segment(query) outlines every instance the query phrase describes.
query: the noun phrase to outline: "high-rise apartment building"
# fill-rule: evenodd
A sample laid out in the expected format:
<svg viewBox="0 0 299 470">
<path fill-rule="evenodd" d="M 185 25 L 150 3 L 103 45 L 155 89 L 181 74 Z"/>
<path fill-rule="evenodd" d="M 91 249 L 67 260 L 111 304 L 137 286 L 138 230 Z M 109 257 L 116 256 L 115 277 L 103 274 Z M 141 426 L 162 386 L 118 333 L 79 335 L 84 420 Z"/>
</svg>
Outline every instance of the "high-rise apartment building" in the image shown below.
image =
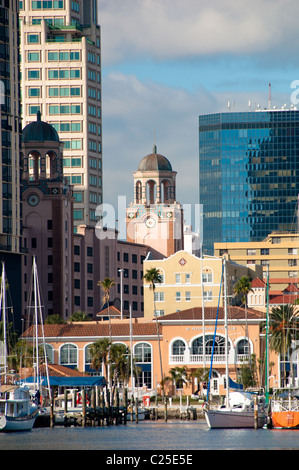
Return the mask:
<svg viewBox="0 0 299 470">
<path fill-rule="evenodd" d="M 21 123 L 19 77 L 19 57 L 18 0 L 0 0 L 0 88 L 1 130 L 0 161 L 1 165 L 0 178 L 1 195 L 0 200 L 0 261 L 4 261 L 8 282 L 12 288 L 10 293 L 15 313 L 16 321 L 21 310 L 21 265 L 22 239 L 22 214 L 20 193 L 21 189 L 20 182 L 20 143 Z"/>
<path fill-rule="evenodd" d="M 21 0 L 20 5 L 21 79 L 23 127 L 36 119 L 37 111 L 41 112 L 42 120 L 50 124 L 57 130 L 60 140 L 64 142 L 64 174 L 74 187 L 74 225 L 84 224 L 95 225 L 96 221 L 95 211 L 98 204 L 102 204 L 102 123 L 101 110 L 102 106 L 101 93 L 101 40 L 100 27 L 97 23 L 97 0 Z"/>
<path fill-rule="evenodd" d="M 296 231 L 296 212 L 299 190 L 299 111 L 286 109 L 243 112 L 231 112 L 199 116 L 199 160 L 200 202 L 203 206 L 203 238 L 204 252 L 212 254 L 214 242 L 238 242 L 261 241 L 274 231 Z"/>
</svg>

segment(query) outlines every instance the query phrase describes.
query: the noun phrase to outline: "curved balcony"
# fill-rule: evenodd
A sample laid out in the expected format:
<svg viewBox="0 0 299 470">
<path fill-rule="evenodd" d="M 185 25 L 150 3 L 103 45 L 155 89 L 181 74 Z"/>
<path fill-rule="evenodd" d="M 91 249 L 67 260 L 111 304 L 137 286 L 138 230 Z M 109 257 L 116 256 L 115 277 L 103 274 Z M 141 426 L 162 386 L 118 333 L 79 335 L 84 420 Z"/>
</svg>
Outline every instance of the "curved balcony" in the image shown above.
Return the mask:
<svg viewBox="0 0 299 470">
<path fill-rule="evenodd" d="M 170 354 L 169 359 L 169 364 L 173 365 L 177 364 L 182 365 L 199 365 L 203 366 L 204 362 L 204 358 L 203 354 L 191 354 L 188 352 L 183 353 L 185 354 L 175 355 Z M 233 350 L 229 352 L 228 359 L 228 364 L 240 364 L 248 361 L 250 357 L 250 354 L 238 354 Z M 224 365 L 226 361 L 225 354 L 213 354 L 213 364 L 219 364 Z M 210 354 L 206 354 L 205 359 L 206 364 L 210 364 L 212 357 Z"/>
</svg>

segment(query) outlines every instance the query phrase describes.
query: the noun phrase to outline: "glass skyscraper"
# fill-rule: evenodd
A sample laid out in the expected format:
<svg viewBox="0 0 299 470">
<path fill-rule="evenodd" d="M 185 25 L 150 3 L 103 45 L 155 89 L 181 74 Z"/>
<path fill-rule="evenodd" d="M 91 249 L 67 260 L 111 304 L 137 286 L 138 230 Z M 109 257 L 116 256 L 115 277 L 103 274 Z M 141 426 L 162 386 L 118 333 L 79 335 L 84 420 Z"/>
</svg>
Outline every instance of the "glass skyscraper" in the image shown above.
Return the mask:
<svg viewBox="0 0 299 470">
<path fill-rule="evenodd" d="M 205 253 L 212 254 L 214 242 L 237 242 L 260 241 L 273 231 L 296 231 L 296 210 L 299 191 L 299 110 L 266 110 L 265 111 L 233 112 L 205 115 L 199 116 L 199 166 L 200 202 L 203 206 L 203 245 Z"/>
</svg>

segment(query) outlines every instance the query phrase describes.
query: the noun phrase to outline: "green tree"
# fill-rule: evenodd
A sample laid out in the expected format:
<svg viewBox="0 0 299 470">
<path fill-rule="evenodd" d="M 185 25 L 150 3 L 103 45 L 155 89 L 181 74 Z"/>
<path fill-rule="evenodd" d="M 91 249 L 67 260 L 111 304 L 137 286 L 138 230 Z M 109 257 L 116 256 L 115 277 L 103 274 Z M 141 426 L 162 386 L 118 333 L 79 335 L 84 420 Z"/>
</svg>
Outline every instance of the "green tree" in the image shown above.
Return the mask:
<svg viewBox="0 0 299 470">
<path fill-rule="evenodd" d="M 66 324 L 66 323 L 63 319 L 59 314 L 52 314 L 54 315 L 49 315 L 45 321 L 45 324 Z"/>
<path fill-rule="evenodd" d="M 110 355 L 110 347 L 112 342 L 111 323 L 110 310 L 109 312 L 110 293 L 111 289 L 115 284 L 115 280 L 108 277 L 105 277 L 102 281 L 98 281 L 98 286 L 100 286 L 103 292 L 103 296 L 102 299 L 103 305 L 107 305 L 108 312 L 109 326 L 109 332 L 110 344 L 109 348 L 108 355 Z M 110 373 L 108 378 L 109 382 L 109 386 L 110 384 Z M 108 357 L 108 362 L 110 362 L 109 359 Z"/>
<path fill-rule="evenodd" d="M 269 348 L 281 356 L 284 366 L 284 375 L 283 379 L 285 384 L 286 376 L 285 364 L 287 355 L 291 361 L 292 349 L 292 345 L 296 344 L 295 342 L 299 340 L 299 318 L 293 304 L 288 304 L 276 307 L 273 307 L 269 315 Z M 292 362 L 291 365 L 291 377 L 293 377 L 292 370 Z M 298 349 L 298 344 L 294 349 Z"/>
<path fill-rule="evenodd" d="M 242 362 L 239 368 L 238 377 L 239 382 L 242 384 L 244 389 L 251 387 L 256 387 L 257 385 L 257 373 L 256 360 L 256 356 L 253 354 L 250 360 Z"/>
<path fill-rule="evenodd" d="M 242 276 L 236 283 L 234 286 L 234 292 L 237 297 L 241 296 L 241 301 L 245 306 L 245 319 L 246 323 L 245 330 L 245 335 L 247 339 L 248 337 L 248 331 L 247 310 L 247 299 L 248 293 L 253 291 L 251 287 L 251 282 L 248 276 Z"/>
<path fill-rule="evenodd" d="M 90 320 L 88 316 L 85 312 L 79 311 L 78 311 L 74 313 L 73 314 L 70 319 L 71 322 L 87 321 L 91 321 Z"/>
<path fill-rule="evenodd" d="M 156 319 L 156 324 L 158 340 L 159 355 L 160 363 L 161 378 L 162 394 L 164 398 L 163 375 L 162 361 L 161 352 L 160 338 L 158 320 L 156 312 L 155 295 L 155 290 L 156 284 L 159 284 L 163 282 L 163 278 L 158 269 L 154 268 L 149 268 L 146 272 L 144 276 L 145 281 L 150 284 L 150 288 L 151 288 L 153 292 L 154 308 L 154 315 Z"/>
<path fill-rule="evenodd" d="M 184 385 L 188 384 L 189 380 L 189 379 L 186 366 L 181 367 L 177 366 L 178 367 L 171 368 L 169 372 L 170 372 L 171 380 L 174 382 L 175 386 L 175 391 L 178 389 L 183 389 Z"/>
<path fill-rule="evenodd" d="M 89 351 L 91 359 L 91 367 L 95 369 L 97 372 L 101 369 L 102 365 L 103 364 L 104 364 L 105 370 L 105 377 L 107 382 L 109 380 L 108 375 L 108 360 L 111 343 L 108 338 L 104 338 L 95 342 L 90 346 Z"/>
</svg>

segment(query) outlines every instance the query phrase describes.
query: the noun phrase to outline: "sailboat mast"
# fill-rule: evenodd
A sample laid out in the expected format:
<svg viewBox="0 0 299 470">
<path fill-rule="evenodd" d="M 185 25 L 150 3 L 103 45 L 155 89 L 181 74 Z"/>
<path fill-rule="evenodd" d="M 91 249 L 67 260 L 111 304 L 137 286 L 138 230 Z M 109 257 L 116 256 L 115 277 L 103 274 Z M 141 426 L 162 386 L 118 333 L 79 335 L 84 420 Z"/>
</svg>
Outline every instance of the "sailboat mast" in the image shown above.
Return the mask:
<svg viewBox="0 0 299 470">
<path fill-rule="evenodd" d="M 132 308 L 130 303 L 130 344 L 131 352 L 130 356 L 131 366 L 131 380 L 132 398 L 132 402 L 133 404 L 134 394 L 134 386 L 133 367 L 133 353 L 132 334 Z M 133 412 L 133 407 L 132 409 L 132 414 Z"/>
<path fill-rule="evenodd" d="M 228 329 L 227 308 L 227 279 L 226 262 L 226 258 L 224 258 L 224 302 L 225 322 L 225 347 L 226 367 L 226 382 L 227 380 L 226 387 L 226 399 L 227 401 L 226 406 L 229 407 L 229 377 L 228 356 Z"/>
<path fill-rule="evenodd" d="M 5 287 L 6 282 L 5 277 L 5 266 L 3 262 L 2 264 L 2 270 L 1 287 L 1 291 L 2 311 L 3 331 L 4 341 L 3 340 L 4 346 L 4 383 L 6 383 L 7 363 L 7 343 L 6 322 L 6 291 Z"/>
<path fill-rule="evenodd" d="M 34 284 L 34 303 L 35 323 L 35 337 L 36 357 L 36 378 L 37 390 L 39 390 L 39 361 L 38 340 L 38 318 L 37 297 L 38 299 L 37 290 L 37 280 L 36 263 L 35 256 L 33 259 L 33 264 Z"/>
<path fill-rule="evenodd" d="M 266 404 L 268 403 L 269 395 L 269 377 L 268 379 L 269 371 L 269 346 L 268 342 L 269 340 L 268 336 L 269 324 L 269 266 L 267 266 L 267 296 L 266 323 L 266 337 L 265 358 L 265 398 Z"/>
</svg>

